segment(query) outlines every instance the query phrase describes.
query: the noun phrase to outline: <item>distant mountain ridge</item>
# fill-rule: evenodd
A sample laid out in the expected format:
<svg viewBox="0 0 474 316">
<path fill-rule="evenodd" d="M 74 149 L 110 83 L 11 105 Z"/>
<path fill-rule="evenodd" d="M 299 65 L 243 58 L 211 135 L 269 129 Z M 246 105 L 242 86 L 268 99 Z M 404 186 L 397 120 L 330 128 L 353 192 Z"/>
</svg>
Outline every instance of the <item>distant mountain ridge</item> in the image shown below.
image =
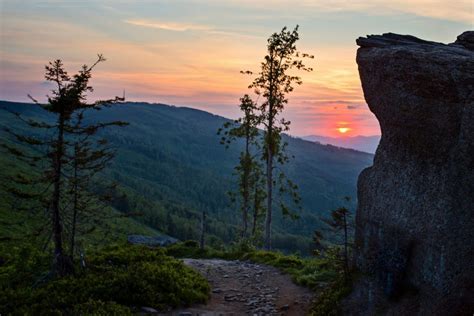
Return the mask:
<svg viewBox="0 0 474 316">
<path fill-rule="evenodd" d="M 354 149 L 360 151 L 369 153 L 374 154 L 377 148 L 380 141 L 381 135 L 365 136 L 360 135 L 356 136 L 334 137 L 330 137 L 315 135 L 310 135 L 301 137 L 303 139 L 314 142 L 318 142 L 322 144 L 328 144 L 339 147 L 346 148 Z"/>
<path fill-rule="evenodd" d="M 227 193 L 236 185 L 233 175 L 243 143 L 238 143 L 226 150 L 219 142 L 217 131 L 228 119 L 196 109 L 159 104 L 137 103 L 126 103 L 118 106 L 90 113 L 89 118 L 94 121 L 105 121 L 122 120 L 130 123 L 128 127 L 107 129 L 103 134 L 117 150 L 118 156 L 104 176 L 118 182 L 127 197 L 114 205 L 118 210 L 142 212 L 143 216 L 138 219 L 151 227 L 183 240 L 198 238 L 200 214 L 204 209 L 208 215 L 209 242 L 215 244 L 232 241 L 236 235 L 240 217 L 235 205 L 231 205 Z M 298 185 L 302 201 L 301 219 L 295 221 L 284 219 L 279 210 L 275 209 L 274 234 L 274 246 L 282 250 L 307 252 L 313 231 L 321 225 L 320 215 L 327 215 L 331 209 L 341 206 L 343 196 L 349 195 L 355 198 L 357 178 L 361 170 L 372 164 L 373 155 L 352 150 L 327 146 L 284 135 L 290 156 L 295 156 L 285 168 L 289 177 Z M 19 112 L 28 117 L 50 120 L 46 114 L 30 104 L 0 101 L 0 106 Z M 4 112 L 0 113 L 0 127 L 28 129 Z"/>
</svg>

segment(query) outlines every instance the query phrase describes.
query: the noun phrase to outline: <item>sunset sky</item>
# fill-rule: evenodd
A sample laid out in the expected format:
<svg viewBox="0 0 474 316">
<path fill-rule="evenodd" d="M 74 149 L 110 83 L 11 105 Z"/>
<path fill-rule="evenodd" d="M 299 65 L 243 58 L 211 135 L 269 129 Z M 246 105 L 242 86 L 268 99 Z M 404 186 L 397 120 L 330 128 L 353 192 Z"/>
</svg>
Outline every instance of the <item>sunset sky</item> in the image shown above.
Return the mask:
<svg viewBox="0 0 474 316">
<path fill-rule="evenodd" d="M 96 90 L 90 99 L 120 95 L 125 90 L 128 101 L 144 101 L 194 107 L 232 118 L 238 115 L 237 105 L 240 96 L 247 92 L 251 77 L 239 74 L 240 70 L 258 71 L 259 64 L 265 54 L 266 40 L 271 33 L 278 31 L 284 26 L 293 27 L 300 24 L 300 50 L 316 55 L 309 65 L 316 71 L 303 75 L 304 84 L 292 94 L 284 116 L 292 121 L 291 134 L 296 135 L 316 134 L 329 136 L 342 135 L 338 130 L 345 130 L 344 135 L 374 135 L 380 133 L 377 121 L 369 111 L 364 101 L 355 61 L 356 48 L 355 39 L 360 36 L 390 32 L 413 35 L 426 39 L 443 42 L 453 42 L 460 33 L 473 27 L 473 0 L 397 0 L 393 1 L 343 0 L 260 1 L 206 0 L 199 1 L 117 0 L 0 0 L 0 100 L 28 101 L 27 93 L 43 100 L 51 86 L 43 81 L 44 66 L 49 60 L 61 58 L 71 73 L 79 69 L 81 64 L 93 62 L 97 53 L 103 53 L 108 60 L 96 69 L 92 83 Z"/>
</svg>

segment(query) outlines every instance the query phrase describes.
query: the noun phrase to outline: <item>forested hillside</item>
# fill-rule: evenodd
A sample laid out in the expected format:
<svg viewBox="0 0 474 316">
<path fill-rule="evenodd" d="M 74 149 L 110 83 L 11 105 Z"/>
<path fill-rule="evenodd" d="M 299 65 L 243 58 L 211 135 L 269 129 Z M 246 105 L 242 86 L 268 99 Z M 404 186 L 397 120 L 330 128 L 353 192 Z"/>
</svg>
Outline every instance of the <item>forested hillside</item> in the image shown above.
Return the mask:
<svg viewBox="0 0 474 316">
<path fill-rule="evenodd" d="M 188 108 L 171 106 L 160 104 L 126 103 L 111 109 L 107 109 L 88 115 L 98 121 L 122 120 L 131 123 L 128 127 L 106 131 L 106 136 L 117 150 L 117 158 L 104 177 L 118 181 L 121 192 L 117 194 L 113 206 L 121 212 L 138 212 L 143 214 L 137 220 L 180 239 L 198 239 L 200 211 L 207 210 L 209 242 L 215 246 L 231 240 L 235 233 L 240 217 L 235 206 L 231 205 L 226 192 L 233 188 L 233 169 L 237 162 L 240 149 L 236 145 L 226 150 L 220 143 L 216 131 L 227 119 L 206 112 Z M 298 186 L 303 201 L 299 220 L 285 219 L 276 211 L 274 242 L 275 249 L 307 252 L 313 230 L 321 226 L 320 217 L 342 204 L 342 197 L 346 195 L 355 197 L 356 179 L 361 170 L 371 164 L 373 156 L 365 153 L 323 145 L 285 136 L 290 154 L 295 156 L 285 167 L 288 175 Z M 1 107 L 20 112 L 25 116 L 47 119 L 39 108 L 27 104 L 0 102 Z M 22 129 L 26 127 L 3 110 L 0 115 L 0 125 Z"/>
</svg>

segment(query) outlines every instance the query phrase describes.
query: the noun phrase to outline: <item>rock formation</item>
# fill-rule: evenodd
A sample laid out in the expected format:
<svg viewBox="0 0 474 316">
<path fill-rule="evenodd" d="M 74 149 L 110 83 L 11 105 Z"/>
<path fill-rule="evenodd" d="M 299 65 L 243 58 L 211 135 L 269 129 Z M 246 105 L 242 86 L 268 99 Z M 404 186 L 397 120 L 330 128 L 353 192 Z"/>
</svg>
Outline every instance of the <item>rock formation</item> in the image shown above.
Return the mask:
<svg viewBox="0 0 474 316">
<path fill-rule="evenodd" d="M 357 61 L 365 98 L 370 109 L 380 122 L 382 137 L 374 159 L 374 165 L 362 171 L 358 181 L 358 208 L 356 217 L 355 264 L 362 274 L 347 302 L 347 314 L 434 315 L 472 315 L 474 311 L 474 32 L 464 32 L 452 45 L 425 41 L 414 37 L 390 33 L 358 39 Z"/>
</svg>

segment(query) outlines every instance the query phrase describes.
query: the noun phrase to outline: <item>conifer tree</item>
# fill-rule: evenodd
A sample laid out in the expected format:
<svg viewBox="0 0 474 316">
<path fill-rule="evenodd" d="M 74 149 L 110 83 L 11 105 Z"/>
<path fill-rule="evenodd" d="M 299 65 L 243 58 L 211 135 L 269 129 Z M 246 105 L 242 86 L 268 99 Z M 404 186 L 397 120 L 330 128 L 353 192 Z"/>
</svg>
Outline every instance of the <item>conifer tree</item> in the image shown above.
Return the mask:
<svg viewBox="0 0 474 316">
<path fill-rule="evenodd" d="M 76 112 L 71 123 L 71 129 L 68 134 L 71 136 L 70 149 L 66 155 L 70 163 L 66 172 L 67 182 L 69 187 L 68 192 L 70 196 L 70 211 L 65 211 L 66 220 L 70 222 L 67 228 L 69 228 L 70 239 L 69 254 L 73 260 L 78 229 L 81 224 L 83 232 L 95 229 L 94 224 L 101 216 L 100 209 L 104 208 L 106 204 L 110 204 L 115 190 L 115 184 L 99 185 L 95 179 L 97 174 L 107 167 L 107 166 L 115 156 L 115 151 L 108 145 L 108 141 L 104 138 L 96 136 L 100 130 L 109 126 L 123 126 L 128 125 L 124 122 L 118 121 L 103 123 L 86 123 L 84 117 L 87 111 L 96 111 L 101 109 L 105 106 L 109 106 L 108 102 L 103 104 L 98 104 L 92 109 L 86 108 Z"/>
<path fill-rule="evenodd" d="M 289 130 L 290 122 L 279 116 L 288 102 L 287 95 L 294 90 L 294 85 L 302 85 L 302 79 L 298 76 L 289 73 L 293 69 L 310 72 L 312 68 L 305 66 L 303 59 L 308 58 L 312 59 L 314 56 L 298 51 L 295 44 L 299 40 L 298 27 L 297 25 L 292 32 L 285 27 L 278 33 L 271 35 L 267 42 L 267 54 L 261 64 L 261 71 L 248 88 L 254 89 L 256 94 L 263 97 L 264 101 L 260 106 L 260 122 L 263 126 L 264 131 L 263 144 L 263 157 L 266 167 L 266 196 L 267 200 L 265 226 L 265 248 L 271 250 L 271 229 L 273 209 L 274 185 L 278 179 L 281 185 L 279 189 L 279 194 L 289 193 L 296 204 L 299 200 L 296 185 L 286 178 L 282 171 L 275 180 L 275 164 L 285 164 L 288 160 L 285 151 L 286 144 L 282 140 L 282 133 Z M 282 199 L 280 205 L 284 214 L 289 214 L 289 210 Z M 249 70 L 243 74 L 253 74 Z"/>
<path fill-rule="evenodd" d="M 344 276 L 347 277 L 349 270 L 349 251 L 352 245 L 351 242 L 350 237 L 353 227 L 351 218 L 352 216 L 348 208 L 343 206 L 331 211 L 331 218 L 325 221 L 330 227 L 336 235 L 336 243 L 343 247 L 342 256 L 342 261 Z M 350 197 L 344 197 L 344 199 L 347 203 L 350 201 Z"/>
<path fill-rule="evenodd" d="M 48 98 L 47 104 L 41 104 L 31 97 L 35 104 L 46 112 L 54 121 L 53 123 L 24 118 L 20 113 L 10 112 L 35 131 L 31 134 L 24 135 L 12 129 L 4 129 L 11 136 L 16 145 L 8 142 L 2 143 L 2 147 L 17 159 L 38 170 L 38 176 L 28 175 L 21 172 L 10 178 L 12 185 L 6 189 L 14 198 L 22 200 L 28 200 L 28 207 L 35 203 L 45 210 L 49 217 L 49 230 L 53 245 L 52 273 L 58 276 L 63 276 L 69 274 L 74 270 L 71 257 L 66 250 L 68 246 L 65 237 L 65 229 L 70 209 L 68 205 L 74 196 L 68 188 L 71 183 L 74 188 L 74 178 L 67 174 L 68 168 L 76 162 L 76 167 L 71 169 L 79 170 L 80 165 L 84 168 L 92 168 L 94 158 L 98 158 L 96 162 L 109 155 L 93 153 L 94 149 L 85 150 L 73 145 L 73 139 L 79 135 L 94 135 L 99 129 L 113 125 L 124 125 L 123 122 L 100 123 L 78 128 L 72 122 L 75 114 L 88 110 L 96 110 L 119 102 L 124 99 L 117 97 L 113 99 L 98 101 L 91 103 L 86 102 L 87 93 L 92 92 L 93 88 L 89 84 L 93 68 L 106 59 L 101 54 L 91 67 L 84 65 L 78 73 L 72 76 L 67 73 L 61 60 L 52 61 L 46 66 L 45 80 L 54 83 L 55 87 Z M 38 130 L 46 131 L 49 138 L 42 137 Z M 80 163 L 81 159 L 88 163 Z M 75 189 L 79 189 L 78 182 Z"/>
</svg>

